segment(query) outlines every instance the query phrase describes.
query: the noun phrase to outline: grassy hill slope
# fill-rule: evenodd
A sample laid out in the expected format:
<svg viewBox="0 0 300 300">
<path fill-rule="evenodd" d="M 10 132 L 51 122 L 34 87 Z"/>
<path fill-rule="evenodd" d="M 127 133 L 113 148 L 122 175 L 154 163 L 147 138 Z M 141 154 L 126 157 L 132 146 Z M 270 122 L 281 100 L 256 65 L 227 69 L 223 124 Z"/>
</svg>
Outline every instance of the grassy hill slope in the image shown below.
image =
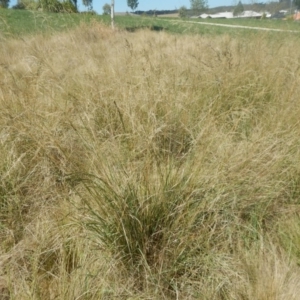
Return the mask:
<svg viewBox="0 0 300 300">
<path fill-rule="evenodd" d="M 229 34 L 233 36 L 242 36 L 255 34 L 258 32 L 247 29 L 227 28 L 205 25 L 200 23 L 206 22 L 247 26 L 271 28 L 300 31 L 299 23 L 293 21 L 271 20 L 232 19 L 228 20 L 217 19 L 211 20 L 192 19 L 193 23 L 189 23 L 190 19 L 181 20 L 177 18 L 150 17 L 136 16 L 121 16 L 117 15 L 115 21 L 117 28 L 126 30 L 132 32 L 147 28 L 156 31 L 164 31 L 175 34 L 187 34 L 216 35 Z M 0 29 L 1 27 L 0 37 L 22 37 L 38 33 L 47 34 L 54 34 L 57 32 L 69 30 L 81 24 L 89 24 L 95 22 L 99 22 L 106 25 L 110 24 L 110 16 L 103 16 L 87 14 L 48 13 L 36 11 L 16 10 L 9 9 L 5 10 L 3 8 L 0 12 Z M 285 34 L 276 33 L 277 36 L 284 36 Z M 194 24 L 194 22 L 199 22 L 199 24 Z"/>
</svg>

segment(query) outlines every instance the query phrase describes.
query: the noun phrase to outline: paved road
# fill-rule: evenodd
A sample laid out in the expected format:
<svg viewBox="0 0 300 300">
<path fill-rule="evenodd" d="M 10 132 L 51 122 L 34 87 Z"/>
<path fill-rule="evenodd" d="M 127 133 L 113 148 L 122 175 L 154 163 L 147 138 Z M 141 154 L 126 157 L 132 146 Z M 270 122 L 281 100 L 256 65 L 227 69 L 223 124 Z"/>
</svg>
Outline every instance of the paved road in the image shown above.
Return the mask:
<svg viewBox="0 0 300 300">
<path fill-rule="evenodd" d="M 273 28 L 255 27 L 248 26 L 236 25 L 223 24 L 206 22 L 185 21 L 184 21 L 177 21 L 180 22 L 197 24 L 201 25 L 201 24 L 205 25 L 218 26 L 223 27 L 238 28 L 247 29 L 258 30 L 269 31 L 286 32 L 300 33 L 300 31 L 292 30 L 277 29 Z"/>
</svg>

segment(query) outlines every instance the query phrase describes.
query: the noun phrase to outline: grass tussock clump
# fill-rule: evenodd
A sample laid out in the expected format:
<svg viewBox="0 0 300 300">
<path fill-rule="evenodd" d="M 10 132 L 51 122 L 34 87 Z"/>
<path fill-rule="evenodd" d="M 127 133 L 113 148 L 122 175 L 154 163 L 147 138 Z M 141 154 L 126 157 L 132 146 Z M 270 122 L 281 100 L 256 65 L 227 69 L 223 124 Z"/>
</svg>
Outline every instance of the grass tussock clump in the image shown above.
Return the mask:
<svg viewBox="0 0 300 300">
<path fill-rule="evenodd" d="M 267 33 L 246 38 L 186 36 L 172 36 L 165 33 L 143 30 L 132 33 L 109 29 L 99 23 L 47 37 L 35 36 L 20 40 L 6 40 L 0 47 L 0 238 L 0 294 L 13 299 L 249 299 L 297 299 L 300 292 L 299 279 L 300 240 L 299 233 L 300 158 L 299 145 L 299 56 L 293 49 L 299 48 L 298 41 L 287 36 L 282 41 L 269 37 Z"/>
</svg>

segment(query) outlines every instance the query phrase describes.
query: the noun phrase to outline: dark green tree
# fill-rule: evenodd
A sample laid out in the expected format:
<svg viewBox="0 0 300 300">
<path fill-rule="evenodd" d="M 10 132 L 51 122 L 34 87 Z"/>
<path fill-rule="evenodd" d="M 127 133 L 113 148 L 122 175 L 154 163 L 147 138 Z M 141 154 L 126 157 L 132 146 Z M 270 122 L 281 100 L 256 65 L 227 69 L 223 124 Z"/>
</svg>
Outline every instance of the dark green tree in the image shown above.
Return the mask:
<svg viewBox="0 0 300 300">
<path fill-rule="evenodd" d="M 0 0 L 0 7 L 4 8 L 8 8 L 10 0 Z"/>
<path fill-rule="evenodd" d="M 186 6 L 181 6 L 179 9 L 178 14 L 179 12 L 179 17 L 182 18 L 186 18 L 187 16 L 187 10 Z"/>
<path fill-rule="evenodd" d="M 111 4 L 110 6 L 107 2 L 106 4 L 104 4 L 102 8 L 103 10 L 103 15 L 110 15 L 111 13 Z"/>
<path fill-rule="evenodd" d="M 242 14 L 244 11 L 244 7 L 241 1 L 239 1 L 237 5 L 234 9 L 233 14 L 234 16 L 238 16 Z"/>
<path fill-rule="evenodd" d="M 127 4 L 129 8 L 130 7 L 132 10 L 133 11 L 137 9 L 135 8 L 137 8 L 139 4 L 138 0 L 127 0 Z"/>
<path fill-rule="evenodd" d="M 206 10 L 207 10 L 208 7 L 207 0 L 190 0 L 191 8 L 191 9 L 195 15 L 199 15 Z"/>
<path fill-rule="evenodd" d="M 37 7 L 38 9 L 42 9 L 43 11 L 54 12 L 61 12 L 63 10 L 63 6 L 61 2 L 57 0 L 39 0 L 38 3 Z"/>
<path fill-rule="evenodd" d="M 93 0 L 82 0 L 84 6 L 85 6 L 90 10 L 94 9 L 93 8 Z"/>
<path fill-rule="evenodd" d="M 77 2 L 79 1 L 75 0 L 69 0 L 75 7 L 77 11 L 78 6 L 77 8 Z"/>
<path fill-rule="evenodd" d="M 63 12 L 67 12 L 74 13 L 78 12 L 76 5 L 77 5 L 77 0 L 38 0 L 37 2 L 36 9 L 41 9 L 45 11 L 52 12 L 57 12 L 55 13 Z"/>
<path fill-rule="evenodd" d="M 293 1 L 294 5 L 298 8 L 296 9 L 300 9 L 300 0 L 295 0 Z"/>
<path fill-rule="evenodd" d="M 62 3 L 62 11 L 72 13 L 77 13 L 78 11 L 77 4 L 77 0 L 76 1 L 64 0 L 60 3 Z"/>
</svg>

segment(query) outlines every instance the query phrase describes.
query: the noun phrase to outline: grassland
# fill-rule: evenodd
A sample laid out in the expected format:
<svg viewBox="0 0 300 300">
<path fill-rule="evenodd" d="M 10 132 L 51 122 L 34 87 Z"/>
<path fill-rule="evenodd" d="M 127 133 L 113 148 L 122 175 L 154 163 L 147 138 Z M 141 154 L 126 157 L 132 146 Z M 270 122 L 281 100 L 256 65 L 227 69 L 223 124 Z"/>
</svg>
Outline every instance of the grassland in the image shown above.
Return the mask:
<svg viewBox="0 0 300 300">
<path fill-rule="evenodd" d="M 92 19 L 66 30 L 61 26 L 49 31 L 20 36 L 2 35 L 0 47 L 0 299 L 197 299 L 298 300 L 300 292 L 300 138 L 300 84 L 299 40 L 292 34 L 257 33 L 246 36 L 230 34 L 174 34 L 134 25 L 119 26 L 114 32 L 102 22 Z"/>
</svg>

